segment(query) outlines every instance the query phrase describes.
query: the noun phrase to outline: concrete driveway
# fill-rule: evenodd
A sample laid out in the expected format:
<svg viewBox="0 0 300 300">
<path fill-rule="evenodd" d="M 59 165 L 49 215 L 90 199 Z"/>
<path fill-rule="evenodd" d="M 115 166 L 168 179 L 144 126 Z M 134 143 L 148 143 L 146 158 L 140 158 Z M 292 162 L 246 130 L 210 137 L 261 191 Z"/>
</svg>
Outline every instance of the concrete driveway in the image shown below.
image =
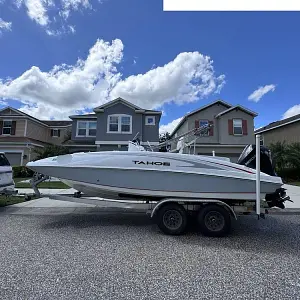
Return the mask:
<svg viewBox="0 0 300 300">
<path fill-rule="evenodd" d="M 283 185 L 285 186 L 283 187 L 287 189 L 287 195 L 290 196 L 290 197 L 293 202 L 286 202 L 286 208 L 291 209 L 300 209 L 300 186 L 287 185 Z"/>
<path fill-rule="evenodd" d="M 156 226 L 143 214 L 121 213 L 104 213 L 97 215 L 15 215 L 0 212 L 0 267 L 0 300 L 23 299 L 39 300 L 43 299 L 72 300 L 78 299 L 137 300 L 227 299 L 276 299 L 280 300 L 299 299 L 300 291 L 300 260 L 299 256 L 300 240 L 300 218 L 295 215 L 284 215 L 271 216 L 259 222 L 255 216 L 246 216 L 234 223 L 233 233 L 225 238 L 208 238 L 191 231 L 182 236 L 167 236 L 160 233 Z"/>
<path fill-rule="evenodd" d="M 0 291 L 1 299 L 119 299 L 283 299 L 300 299 L 300 283 L 299 279 L 300 265 L 299 255 L 300 239 L 300 220 L 298 215 L 272 215 L 258 222 L 256 216 L 246 216 L 233 223 L 233 232 L 229 237 L 218 239 L 204 237 L 192 231 L 180 237 L 163 235 L 146 215 L 131 212 L 116 214 L 116 210 L 109 212 L 102 208 L 95 214 L 97 208 L 83 204 L 64 202 L 42 198 L 11 206 L 9 211 L 0 213 L 1 228 L 0 233 Z M 300 187 L 285 186 L 295 202 L 287 205 L 291 209 L 300 207 Z"/>
</svg>

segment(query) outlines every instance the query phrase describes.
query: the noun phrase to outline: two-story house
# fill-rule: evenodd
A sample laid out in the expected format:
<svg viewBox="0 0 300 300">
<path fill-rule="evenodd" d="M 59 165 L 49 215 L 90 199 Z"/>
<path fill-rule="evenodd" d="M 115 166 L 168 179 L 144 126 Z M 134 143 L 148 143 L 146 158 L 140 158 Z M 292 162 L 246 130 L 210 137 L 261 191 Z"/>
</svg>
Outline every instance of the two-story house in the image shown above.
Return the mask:
<svg viewBox="0 0 300 300">
<path fill-rule="evenodd" d="M 221 100 L 218 100 L 200 108 L 185 115 L 176 127 L 171 134 L 171 138 L 176 137 L 193 129 L 208 124 L 214 125 L 207 131 L 196 136 L 190 137 L 184 141 L 186 145 L 185 153 L 208 155 L 212 155 L 229 157 L 232 161 L 236 161 L 241 153 L 245 145 L 255 143 L 254 130 L 254 119 L 257 115 L 256 113 L 239 105 L 234 106 Z M 171 150 L 176 151 L 176 144 L 173 143 Z"/>
<path fill-rule="evenodd" d="M 281 120 L 273 122 L 267 125 L 256 130 L 255 133 L 260 135 L 261 143 L 262 145 L 269 146 L 274 143 L 279 142 L 284 142 L 288 144 L 300 142 L 300 114 Z"/>
<path fill-rule="evenodd" d="M 94 113 L 83 115 L 74 115 L 69 117 L 72 119 L 72 135 L 71 140 L 65 143 L 69 148 L 71 152 L 90 151 L 127 150 L 128 142 L 134 138 L 137 134 L 142 145 L 157 145 L 159 142 L 159 124 L 162 112 L 161 111 L 149 110 L 141 108 L 121 98 L 118 98 L 93 109 Z"/>
<path fill-rule="evenodd" d="M 45 147 L 45 145 L 54 144 L 61 145 L 71 130 L 72 121 L 40 120 L 11 107 L 7 107 L 0 110 L 0 152 L 4 152 L 6 156 L 12 165 L 24 165 L 29 161 L 34 159 L 36 154 L 34 149 L 39 149 Z"/>
</svg>

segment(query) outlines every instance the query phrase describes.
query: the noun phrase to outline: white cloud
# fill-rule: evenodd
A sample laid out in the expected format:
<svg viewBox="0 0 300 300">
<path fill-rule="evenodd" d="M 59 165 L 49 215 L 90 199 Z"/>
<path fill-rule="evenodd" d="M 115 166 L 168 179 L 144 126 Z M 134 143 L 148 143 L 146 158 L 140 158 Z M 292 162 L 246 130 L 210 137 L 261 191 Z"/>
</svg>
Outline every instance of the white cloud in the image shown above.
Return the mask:
<svg viewBox="0 0 300 300">
<path fill-rule="evenodd" d="M 208 56 L 204 56 L 198 52 L 185 52 L 179 54 L 174 60 L 161 67 L 157 67 L 143 74 L 134 75 L 130 76 L 123 81 L 119 81 L 112 91 L 112 97 L 122 97 L 131 101 L 140 106 L 147 108 L 159 108 L 163 103 L 173 102 L 180 104 L 197 101 L 200 98 L 204 98 L 211 94 L 219 91 L 224 84 L 225 76 L 222 75 L 216 78 L 213 67 L 213 62 Z"/>
<path fill-rule="evenodd" d="M 51 29 L 46 29 L 46 33 L 50 36 L 59 36 L 63 34 L 71 33 L 74 34 L 76 32 L 75 27 L 76 26 L 70 25 L 66 25 L 68 26 L 62 25 L 60 29 L 53 30 Z"/>
<path fill-rule="evenodd" d="M 298 105 L 295 105 L 290 108 L 283 114 L 282 119 L 285 119 L 291 117 L 295 115 L 300 114 L 300 104 L 296 104 Z"/>
<path fill-rule="evenodd" d="M 12 22 L 8 22 L 4 21 L 1 17 L 0 20 L 0 36 L 2 32 L 7 31 L 11 31 L 12 26 Z"/>
<path fill-rule="evenodd" d="M 62 0 L 58 1 L 52 0 L 13 0 L 15 5 L 19 9 L 25 6 L 27 14 L 30 19 L 34 21 L 44 29 L 48 35 L 55 36 L 68 33 L 75 33 L 75 29 L 73 25 L 67 23 L 67 21 L 73 12 L 82 12 L 85 10 L 90 10 L 94 9 L 91 3 L 87 0 Z M 100 1 L 91 0 L 97 3 L 102 3 Z M 4 3 L 0 1 L 0 5 Z"/>
<path fill-rule="evenodd" d="M 179 117 L 181 118 L 176 119 L 169 123 L 165 125 L 161 125 L 159 129 L 160 134 L 161 133 L 165 133 L 167 132 L 171 134 L 172 132 L 178 124 L 179 124 L 183 117 Z"/>
<path fill-rule="evenodd" d="M 49 19 L 47 13 L 47 8 L 48 4 L 46 1 L 42 0 L 24 0 L 24 5 L 25 5 L 27 9 L 27 13 L 30 19 L 31 19 L 41 26 L 45 26 L 48 25 L 49 21 Z"/>
<path fill-rule="evenodd" d="M 270 84 L 270 85 L 261 86 L 250 95 L 249 94 L 248 100 L 252 101 L 257 102 L 266 94 L 271 91 L 274 92 L 276 87 L 274 84 Z"/>
<path fill-rule="evenodd" d="M 15 99 L 22 103 L 22 109 L 26 112 L 40 118 L 66 118 L 71 114 L 101 105 L 114 98 L 122 97 L 141 107 L 153 109 L 162 107 L 164 103 L 173 102 L 180 104 L 196 101 L 214 93 L 224 84 L 224 76 L 215 77 L 211 59 L 198 52 L 181 53 L 172 61 L 165 65 L 141 74 L 122 79 L 122 75 L 118 71 L 117 66 L 121 63 L 123 56 L 123 42 L 117 39 L 109 43 L 99 39 L 90 50 L 86 60 L 80 59 L 73 65 L 62 64 L 54 67 L 48 71 L 42 71 L 38 66 L 33 66 L 19 77 L 12 79 L 0 80 L 0 99 Z"/>
<path fill-rule="evenodd" d="M 121 62 L 123 55 L 123 43 L 119 40 L 115 40 L 110 44 L 98 39 L 94 46 L 90 49 L 86 60 L 78 60 L 74 66 L 69 66 L 65 64 L 55 66 L 48 72 L 44 72 L 35 66 L 26 71 L 19 77 L 12 80 L 0 82 L 0 98 L 15 99 L 26 105 L 25 109 L 29 112 L 29 106 L 32 113 L 36 116 L 48 118 L 53 117 L 57 118 L 68 117 L 70 112 L 75 113 L 75 110 L 82 110 L 86 107 L 94 107 L 108 98 L 108 94 L 111 88 L 119 79 L 120 75 L 117 71 L 115 65 Z"/>
<path fill-rule="evenodd" d="M 90 4 L 89 0 L 61 0 L 62 6 L 62 11 L 61 9 L 60 14 L 64 19 L 68 19 L 72 11 L 77 11 L 83 9 L 92 9 L 92 5 Z"/>
<path fill-rule="evenodd" d="M 76 32 L 75 27 L 76 26 L 70 25 L 68 27 L 70 31 L 70 32 L 74 34 Z"/>
</svg>

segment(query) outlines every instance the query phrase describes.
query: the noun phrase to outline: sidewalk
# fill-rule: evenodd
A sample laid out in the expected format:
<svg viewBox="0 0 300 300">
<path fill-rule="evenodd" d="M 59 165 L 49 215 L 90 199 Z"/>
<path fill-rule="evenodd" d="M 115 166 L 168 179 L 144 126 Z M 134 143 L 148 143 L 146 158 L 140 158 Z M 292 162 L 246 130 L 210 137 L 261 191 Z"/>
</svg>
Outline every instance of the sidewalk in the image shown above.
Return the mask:
<svg viewBox="0 0 300 300">
<path fill-rule="evenodd" d="M 39 190 L 41 194 L 42 195 L 47 194 L 45 195 L 54 194 L 72 194 L 77 191 L 76 190 L 71 188 L 67 189 L 54 189 L 40 188 Z M 19 194 L 34 194 L 34 190 L 31 188 L 15 188 L 17 189 Z"/>
<path fill-rule="evenodd" d="M 300 209 L 300 186 L 286 185 L 282 186 L 288 190 L 286 192 L 289 197 L 290 195 L 290 197 L 293 202 L 288 202 L 290 201 L 285 202 L 285 205 L 287 209 Z"/>
<path fill-rule="evenodd" d="M 13 205 L 15 207 L 39 208 L 68 208 L 89 207 L 96 207 L 96 205 L 86 204 L 82 203 L 78 203 L 63 201 L 50 199 L 47 197 L 43 197 L 43 195 L 56 194 L 62 194 L 60 195 L 68 194 L 72 194 L 77 191 L 71 188 L 69 189 L 39 189 L 40 192 L 42 197 L 37 199 L 32 200 L 17 204 Z M 21 188 L 17 190 L 21 194 L 32 194 L 34 193 L 33 189 L 29 188 Z"/>
</svg>

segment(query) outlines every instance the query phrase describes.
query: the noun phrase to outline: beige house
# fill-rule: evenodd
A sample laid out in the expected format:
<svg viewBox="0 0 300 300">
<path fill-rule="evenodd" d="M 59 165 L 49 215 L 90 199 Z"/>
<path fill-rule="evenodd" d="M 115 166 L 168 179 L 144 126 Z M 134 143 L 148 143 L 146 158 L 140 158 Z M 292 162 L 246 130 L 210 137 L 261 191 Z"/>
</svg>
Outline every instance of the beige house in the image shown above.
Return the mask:
<svg viewBox="0 0 300 300">
<path fill-rule="evenodd" d="M 211 103 L 185 115 L 171 134 L 171 137 L 177 137 L 195 128 L 208 124 L 212 124 L 213 126 L 209 131 L 203 134 L 185 139 L 185 153 L 208 155 L 215 153 L 216 156 L 222 156 L 229 157 L 233 161 L 237 161 L 237 160 L 245 146 L 255 142 L 254 131 L 254 119 L 257 115 L 256 113 L 246 108 L 239 105 L 234 106 L 221 100 L 214 101 L 216 102 Z M 171 151 L 176 151 L 176 144 L 171 144 Z"/>
<path fill-rule="evenodd" d="M 11 107 L 7 107 L 0 110 L 0 152 L 4 152 L 6 156 L 12 165 L 24 165 L 35 157 L 34 149 L 42 148 L 50 144 L 61 145 L 71 131 L 72 121 L 65 121 L 39 120 L 31 116 Z"/>
<path fill-rule="evenodd" d="M 284 142 L 284 141 L 288 144 L 296 142 L 300 142 L 300 114 L 299 114 L 292 117 L 282 120 L 271 123 L 263 127 L 256 130 L 255 134 L 261 134 L 261 144 L 266 146 L 270 146 L 270 144 L 278 142 Z"/>
</svg>

